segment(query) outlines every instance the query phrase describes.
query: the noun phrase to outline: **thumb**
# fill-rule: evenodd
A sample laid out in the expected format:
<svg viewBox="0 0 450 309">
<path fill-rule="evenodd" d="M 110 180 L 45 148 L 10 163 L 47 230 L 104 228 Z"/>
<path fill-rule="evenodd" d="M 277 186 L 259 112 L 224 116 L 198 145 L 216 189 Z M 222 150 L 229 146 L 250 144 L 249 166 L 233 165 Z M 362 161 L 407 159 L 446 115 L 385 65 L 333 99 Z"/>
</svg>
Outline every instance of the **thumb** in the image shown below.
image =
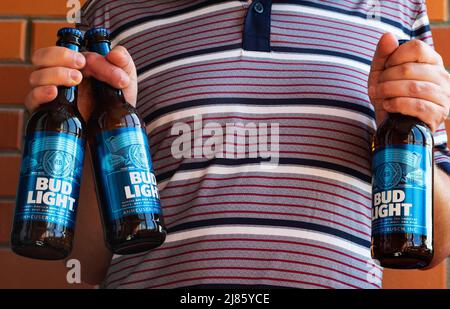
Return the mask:
<svg viewBox="0 0 450 309">
<path fill-rule="evenodd" d="M 385 33 L 380 39 L 377 46 L 372 62 L 371 67 L 371 72 L 383 71 L 385 69 L 385 65 L 390 55 L 397 49 L 398 45 L 398 41 L 394 34 L 390 33 Z"/>
<path fill-rule="evenodd" d="M 368 94 L 372 104 L 374 105 L 376 116 L 376 121 L 378 125 L 383 121 L 386 116 L 386 112 L 382 109 L 382 100 L 375 100 L 375 90 L 378 83 L 379 78 L 380 74 L 384 71 L 386 62 L 392 53 L 397 49 L 398 45 L 398 41 L 396 37 L 391 33 L 385 33 L 380 39 L 377 46 L 371 65 L 371 70 L 369 75 L 368 84 Z"/>
</svg>

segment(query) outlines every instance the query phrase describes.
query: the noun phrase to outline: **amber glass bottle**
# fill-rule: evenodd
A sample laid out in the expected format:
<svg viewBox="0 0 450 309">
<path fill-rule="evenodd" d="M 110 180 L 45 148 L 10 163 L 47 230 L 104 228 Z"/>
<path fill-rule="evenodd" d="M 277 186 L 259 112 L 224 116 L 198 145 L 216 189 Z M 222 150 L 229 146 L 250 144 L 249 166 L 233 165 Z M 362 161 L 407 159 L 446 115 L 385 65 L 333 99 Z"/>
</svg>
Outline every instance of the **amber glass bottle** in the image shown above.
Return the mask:
<svg viewBox="0 0 450 309">
<path fill-rule="evenodd" d="M 372 240 L 372 257 L 384 267 L 402 269 L 423 268 L 430 264 L 433 257 L 433 151 L 434 144 L 432 133 L 425 123 L 416 118 L 398 114 L 389 114 L 386 120 L 379 127 L 374 137 L 372 167 L 373 177 L 372 181 L 373 191 Z M 408 41 L 400 41 L 401 45 Z"/>
<path fill-rule="evenodd" d="M 119 254 L 131 254 L 149 250 L 159 246 L 164 242 L 166 236 L 160 204 L 156 180 L 152 166 L 147 137 L 143 123 L 135 108 L 126 101 L 122 91 L 97 80 L 92 80 L 92 86 L 95 102 L 93 114 L 88 122 L 89 144 L 94 166 L 97 194 L 101 210 L 107 247 L 113 252 Z M 110 51 L 110 44 L 108 31 L 103 28 L 95 28 L 88 31 L 85 36 L 87 50 L 106 56 Z"/>
<path fill-rule="evenodd" d="M 85 125 L 77 107 L 77 87 L 58 87 L 58 95 L 56 99 L 46 104 L 41 105 L 32 115 L 27 124 L 20 178 L 17 195 L 15 215 L 11 238 L 12 250 L 20 255 L 38 259 L 55 260 L 67 257 L 72 248 L 85 149 Z M 78 29 L 64 28 L 58 32 L 59 39 L 56 45 L 78 51 L 82 42 L 82 34 Z"/>
</svg>

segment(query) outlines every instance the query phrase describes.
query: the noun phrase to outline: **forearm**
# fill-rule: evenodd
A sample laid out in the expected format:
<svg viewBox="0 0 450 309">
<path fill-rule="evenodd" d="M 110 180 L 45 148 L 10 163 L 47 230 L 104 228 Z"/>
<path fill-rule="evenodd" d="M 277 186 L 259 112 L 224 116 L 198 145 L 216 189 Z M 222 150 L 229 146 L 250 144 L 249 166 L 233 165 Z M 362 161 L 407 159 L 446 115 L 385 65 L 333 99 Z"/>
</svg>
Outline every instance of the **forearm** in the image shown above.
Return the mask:
<svg viewBox="0 0 450 309">
<path fill-rule="evenodd" d="M 450 176 L 443 171 L 438 167 L 435 166 L 434 185 L 434 229 L 435 227 L 434 236 L 434 257 L 430 267 L 436 266 L 450 255 Z"/>
</svg>

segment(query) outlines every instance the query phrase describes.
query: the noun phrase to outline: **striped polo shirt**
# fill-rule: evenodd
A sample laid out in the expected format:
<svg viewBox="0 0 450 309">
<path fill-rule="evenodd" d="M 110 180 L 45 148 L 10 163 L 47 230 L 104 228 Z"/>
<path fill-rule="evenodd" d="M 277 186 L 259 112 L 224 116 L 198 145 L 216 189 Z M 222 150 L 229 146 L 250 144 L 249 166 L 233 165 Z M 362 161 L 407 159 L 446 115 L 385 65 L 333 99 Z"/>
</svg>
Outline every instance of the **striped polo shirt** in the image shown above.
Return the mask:
<svg viewBox="0 0 450 309">
<path fill-rule="evenodd" d="M 382 34 L 389 31 L 404 39 L 417 38 L 433 44 L 424 3 L 420 0 L 376 1 L 347 0 L 219 1 L 195 0 L 91 0 L 84 6 L 82 24 L 86 27 L 103 26 L 111 29 L 113 45 L 122 45 L 129 50 L 137 66 L 139 86 L 137 108 L 145 121 L 168 233 L 167 241 L 160 248 L 141 254 L 114 257 L 103 285 L 107 288 L 253 287 L 319 288 L 381 288 L 382 270 L 372 260 L 370 254 L 371 219 L 371 176 L 370 157 L 371 137 L 376 129 L 374 110 L 367 95 L 367 82 L 371 61 L 378 41 Z M 435 134 L 437 164 L 450 171 L 450 163 L 445 128 L 441 127 Z"/>
</svg>

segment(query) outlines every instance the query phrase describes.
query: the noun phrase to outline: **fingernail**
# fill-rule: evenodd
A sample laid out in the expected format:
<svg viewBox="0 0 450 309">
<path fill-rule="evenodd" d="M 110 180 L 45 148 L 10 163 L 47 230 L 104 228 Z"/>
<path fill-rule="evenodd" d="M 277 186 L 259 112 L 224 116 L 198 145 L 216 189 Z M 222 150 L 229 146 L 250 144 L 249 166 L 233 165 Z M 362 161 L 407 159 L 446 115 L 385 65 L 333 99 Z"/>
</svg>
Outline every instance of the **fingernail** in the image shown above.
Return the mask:
<svg viewBox="0 0 450 309">
<path fill-rule="evenodd" d="M 374 95 L 375 91 L 375 87 L 374 86 L 370 86 L 368 90 L 369 97 L 370 95 L 372 97 Z"/>
<path fill-rule="evenodd" d="M 392 107 L 392 103 L 390 101 L 386 101 L 383 103 L 383 107 L 386 109 L 390 109 Z"/>
<path fill-rule="evenodd" d="M 78 81 L 80 77 L 80 75 L 79 71 L 73 70 L 70 72 L 70 76 L 73 81 Z"/>
<path fill-rule="evenodd" d="M 129 77 L 127 75 L 123 74 L 122 73 L 121 78 L 119 82 L 119 86 L 122 88 L 126 87 L 128 85 L 129 81 Z"/>
<path fill-rule="evenodd" d="M 80 54 L 76 54 L 75 56 L 75 60 L 76 64 L 78 67 L 82 67 L 84 64 L 84 57 Z"/>
<path fill-rule="evenodd" d="M 72 56 L 74 60 L 76 66 L 78 67 L 82 67 L 84 64 L 84 60 L 82 55 L 78 53 L 73 53 Z"/>
<path fill-rule="evenodd" d="M 53 87 L 46 87 L 45 92 L 48 96 L 51 96 L 53 93 Z"/>
</svg>

